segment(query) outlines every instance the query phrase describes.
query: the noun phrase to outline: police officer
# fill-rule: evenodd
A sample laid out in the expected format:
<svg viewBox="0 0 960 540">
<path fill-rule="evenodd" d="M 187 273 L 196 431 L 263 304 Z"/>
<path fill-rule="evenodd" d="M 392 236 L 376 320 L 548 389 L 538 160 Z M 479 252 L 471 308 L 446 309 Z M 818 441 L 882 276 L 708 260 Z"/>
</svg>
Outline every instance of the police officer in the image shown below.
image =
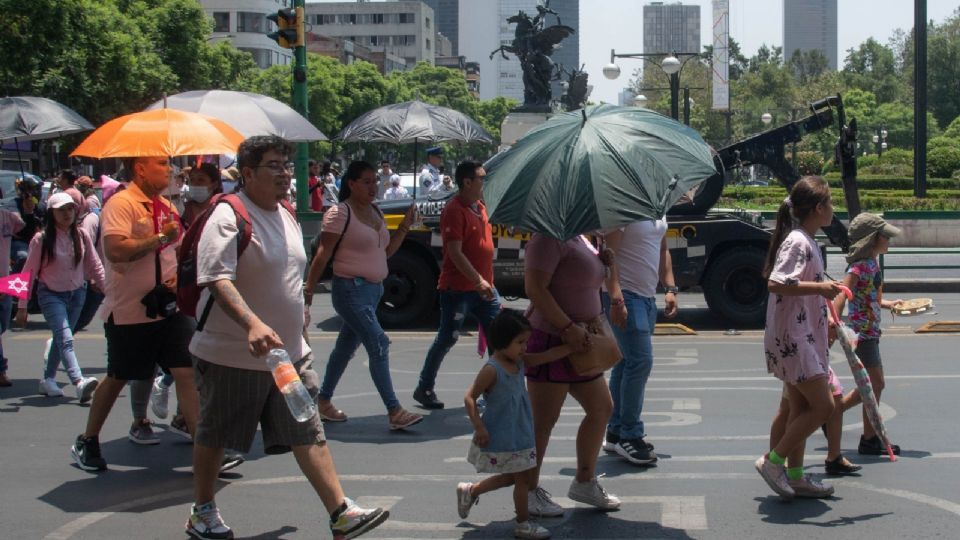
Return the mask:
<svg viewBox="0 0 960 540">
<path fill-rule="evenodd" d="M 419 177 L 419 188 L 425 193 L 430 191 L 441 182 L 440 168 L 443 162 L 443 150 L 440 146 L 431 147 L 426 150 L 427 161 L 422 170 Z"/>
</svg>

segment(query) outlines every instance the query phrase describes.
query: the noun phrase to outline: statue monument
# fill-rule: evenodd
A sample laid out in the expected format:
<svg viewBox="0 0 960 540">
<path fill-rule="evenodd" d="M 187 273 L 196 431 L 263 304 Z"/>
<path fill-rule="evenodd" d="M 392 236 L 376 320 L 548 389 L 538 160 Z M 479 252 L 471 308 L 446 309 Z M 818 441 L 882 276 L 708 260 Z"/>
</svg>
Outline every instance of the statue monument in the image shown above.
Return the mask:
<svg viewBox="0 0 960 540">
<path fill-rule="evenodd" d="M 549 8 L 549 0 L 544 4 L 538 4 L 536 8 L 538 13 L 532 18 L 522 10 L 515 15 L 508 18 L 507 22 L 516 24 L 514 38 L 510 45 L 504 45 L 490 53 L 491 60 L 498 52 L 506 59 L 506 52 L 516 56 L 522 66 L 524 89 L 524 103 L 515 111 L 536 112 L 549 112 L 551 99 L 551 82 L 558 79 L 559 75 L 553 62 L 550 57 L 560 45 L 561 41 L 574 33 L 574 29 L 562 24 L 556 12 Z M 557 24 L 546 27 L 545 20 L 548 13 L 557 16 Z"/>
</svg>

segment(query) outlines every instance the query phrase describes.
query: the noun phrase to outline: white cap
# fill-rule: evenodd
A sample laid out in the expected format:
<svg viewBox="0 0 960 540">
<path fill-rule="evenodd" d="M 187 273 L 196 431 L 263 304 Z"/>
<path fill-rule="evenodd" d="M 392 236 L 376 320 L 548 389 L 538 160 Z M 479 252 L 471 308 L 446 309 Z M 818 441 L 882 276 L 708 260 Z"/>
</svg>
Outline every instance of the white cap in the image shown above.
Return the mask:
<svg viewBox="0 0 960 540">
<path fill-rule="evenodd" d="M 47 204 L 48 208 L 60 208 L 68 204 L 73 205 L 75 204 L 74 199 L 68 194 L 63 192 L 59 192 L 54 194 L 48 199 Z"/>
</svg>

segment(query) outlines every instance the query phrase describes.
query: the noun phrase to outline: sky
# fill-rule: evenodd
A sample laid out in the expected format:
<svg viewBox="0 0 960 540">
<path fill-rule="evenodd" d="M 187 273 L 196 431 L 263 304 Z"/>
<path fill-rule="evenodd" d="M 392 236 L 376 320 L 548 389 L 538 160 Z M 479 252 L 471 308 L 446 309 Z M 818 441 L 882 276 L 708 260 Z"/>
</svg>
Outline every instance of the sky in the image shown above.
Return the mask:
<svg viewBox="0 0 960 540">
<path fill-rule="evenodd" d="M 650 0 L 580 0 L 580 62 L 586 65 L 590 82 L 594 87 L 590 100 L 596 102 L 617 103 L 618 93 L 626 87 L 634 70 L 643 64 L 642 60 L 620 59 L 621 77 L 612 81 L 605 78 L 600 70 L 608 63 L 611 48 L 620 53 L 642 53 L 642 7 Z M 870 37 L 885 44 L 897 28 L 907 30 L 913 26 L 913 0 L 838 0 L 838 62 L 842 65 L 848 49 L 856 47 Z M 754 55 L 762 44 L 782 46 L 783 20 L 782 0 L 730 0 L 730 36 L 740 44 L 741 52 L 747 57 Z M 701 5 L 701 40 L 703 45 L 712 44 L 712 2 L 708 0 L 685 0 L 684 5 Z M 927 18 L 940 23 L 960 7 L 959 0 L 927 0 Z"/>
</svg>

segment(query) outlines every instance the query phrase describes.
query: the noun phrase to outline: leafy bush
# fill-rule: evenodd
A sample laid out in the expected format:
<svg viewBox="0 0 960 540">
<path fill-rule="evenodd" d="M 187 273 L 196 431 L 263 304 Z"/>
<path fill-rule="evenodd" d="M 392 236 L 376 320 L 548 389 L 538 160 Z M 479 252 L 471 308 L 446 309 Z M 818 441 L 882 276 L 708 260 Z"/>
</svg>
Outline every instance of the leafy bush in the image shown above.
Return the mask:
<svg viewBox="0 0 960 540">
<path fill-rule="evenodd" d="M 796 153 L 796 161 L 795 165 L 800 175 L 821 175 L 824 168 L 824 157 L 820 152 L 810 151 L 801 151 Z"/>
<path fill-rule="evenodd" d="M 928 174 L 933 177 L 944 178 L 949 178 L 956 170 L 960 169 L 960 146 L 940 146 L 929 151 L 927 157 Z"/>
<path fill-rule="evenodd" d="M 887 163 L 883 163 L 879 162 L 871 166 L 865 167 L 860 167 L 858 162 L 858 174 L 875 175 L 896 176 L 900 177 L 913 175 L 913 164 Z"/>
<path fill-rule="evenodd" d="M 908 165 L 912 167 L 914 159 L 914 152 L 911 150 L 907 150 L 899 148 L 892 148 L 883 152 L 882 156 L 878 160 L 878 164 Z"/>
<path fill-rule="evenodd" d="M 960 139 L 956 139 L 943 136 L 932 138 L 928 143 L 928 152 L 932 150 L 937 148 L 948 147 L 960 147 Z"/>
</svg>

